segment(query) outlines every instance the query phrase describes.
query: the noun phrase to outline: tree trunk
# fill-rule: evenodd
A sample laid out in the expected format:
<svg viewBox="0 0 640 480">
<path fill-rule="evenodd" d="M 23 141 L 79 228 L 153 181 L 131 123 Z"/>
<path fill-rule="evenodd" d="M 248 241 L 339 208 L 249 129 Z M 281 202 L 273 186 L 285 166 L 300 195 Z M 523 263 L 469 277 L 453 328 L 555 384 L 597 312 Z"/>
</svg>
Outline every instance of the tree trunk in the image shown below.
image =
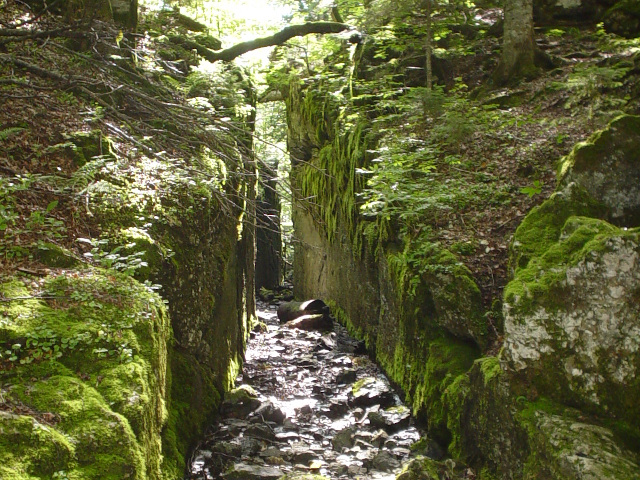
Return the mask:
<svg viewBox="0 0 640 480">
<path fill-rule="evenodd" d="M 433 90 L 432 89 L 433 81 L 433 76 L 432 61 L 431 57 L 432 53 L 432 21 L 431 17 L 432 13 L 432 0 L 427 0 L 426 38 L 426 62 L 425 66 L 426 72 L 426 86 L 429 91 Z"/>
<path fill-rule="evenodd" d="M 497 76 L 498 80 L 506 81 L 512 78 L 530 75 L 536 71 L 535 58 L 536 45 L 534 40 L 533 19 L 533 0 L 506 0 L 504 14 L 504 29 L 503 46 L 501 63 L 498 68 Z"/>
</svg>

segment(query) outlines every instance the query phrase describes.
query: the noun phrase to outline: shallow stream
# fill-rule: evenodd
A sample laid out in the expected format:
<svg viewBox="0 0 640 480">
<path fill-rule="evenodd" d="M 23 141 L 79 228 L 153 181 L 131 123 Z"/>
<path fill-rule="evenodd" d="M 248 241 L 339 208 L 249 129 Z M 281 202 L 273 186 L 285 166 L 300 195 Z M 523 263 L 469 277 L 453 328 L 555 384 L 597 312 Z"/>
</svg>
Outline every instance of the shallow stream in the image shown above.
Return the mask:
<svg viewBox="0 0 640 480">
<path fill-rule="evenodd" d="M 222 407 L 222 416 L 193 454 L 189 467 L 188 479 L 252 479 L 275 480 L 290 472 L 321 474 L 332 479 L 393 479 L 411 454 L 410 446 L 421 437 L 408 411 L 376 365 L 367 356 L 363 344 L 348 336 L 344 328 L 335 322 L 331 328 L 324 331 L 306 331 L 280 324 L 276 315 L 277 306 L 260 303 L 258 317 L 267 326 L 253 332 L 249 342 L 243 372 L 236 382 L 242 390 L 228 396 Z"/>
</svg>

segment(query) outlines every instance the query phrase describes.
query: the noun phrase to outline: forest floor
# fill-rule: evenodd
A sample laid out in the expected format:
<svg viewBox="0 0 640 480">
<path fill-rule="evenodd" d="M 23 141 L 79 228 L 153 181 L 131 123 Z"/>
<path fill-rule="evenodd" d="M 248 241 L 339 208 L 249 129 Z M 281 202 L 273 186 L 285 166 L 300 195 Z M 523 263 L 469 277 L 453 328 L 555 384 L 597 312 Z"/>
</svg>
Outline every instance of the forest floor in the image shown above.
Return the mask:
<svg viewBox="0 0 640 480">
<path fill-rule="evenodd" d="M 556 189 L 556 175 L 559 162 L 578 142 L 584 141 L 621 113 L 640 114 L 640 42 L 607 35 L 596 27 L 569 27 L 562 29 L 537 29 L 537 46 L 555 63 L 553 69 L 541 70 L 535 78 L 498 88 L 490 88 L 500 46 L 497 39 L 488 37 L 476 44 L 477 55 L 472 55 L 457 63 L 450 77 L 458 77 L 470 94 L 454 108 L 460 112 L 449 127 L 444 159 L 438 166 L 439 178 L 445 178 L 444 185 L 432 191 L 437 197 L 451 195 L 465 200 L 448 204 L 444 214 L 434 220 L 434 238 L 459 255 L 471 270 L 481 289 L 486 308 L 501 297 L 503 288 L 510 277 L 509 246 L 515 230 L 529 210 L 549 197 Z M 421 134 L 427 138 L 437 126 L 427 124 Z"/>
</svg>

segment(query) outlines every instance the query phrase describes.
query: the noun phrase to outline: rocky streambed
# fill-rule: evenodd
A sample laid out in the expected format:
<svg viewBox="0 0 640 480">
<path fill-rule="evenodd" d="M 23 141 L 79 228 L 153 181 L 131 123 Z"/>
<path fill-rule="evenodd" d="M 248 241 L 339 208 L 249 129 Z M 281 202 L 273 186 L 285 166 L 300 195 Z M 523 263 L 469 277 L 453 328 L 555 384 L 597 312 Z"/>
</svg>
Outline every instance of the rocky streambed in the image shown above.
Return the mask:
<svg viewBox="0 0 640 480">
<path fill-rule="evenodd" d="M 394 479 L 402 465 L 418 450 L 410 447 L 420 439 L 420 433 L 414 424 L 409 412 L 376 365 L 367 356 L 363 344 L 348 336 L 344 328 L 336 322 L 323 330 L 304 330 L 280 324 L 276 315 L 276 305 L 261 304 L 258 314 L 263 325 L 255 330 L 249 343 L 243 372 L 237 382 L 238 388 L 228 393 L 222 407 L 222 415 L 193 454 L 189 468 L 188 479 L 273 480 L 290 473 L 318 474 L 334 479 Z M 442 451 L 434 444 L 423 445 L 419 453 L 439 457 Z"/>
</svg>

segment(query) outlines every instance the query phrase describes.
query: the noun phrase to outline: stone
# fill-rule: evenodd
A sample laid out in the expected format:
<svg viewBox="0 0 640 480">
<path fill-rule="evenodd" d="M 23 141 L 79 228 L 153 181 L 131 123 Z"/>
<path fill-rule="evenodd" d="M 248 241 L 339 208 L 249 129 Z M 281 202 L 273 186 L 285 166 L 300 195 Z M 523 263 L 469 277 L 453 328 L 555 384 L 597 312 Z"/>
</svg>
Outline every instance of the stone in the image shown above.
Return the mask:
<svg viewBox="0 0 640 480">
<path fill-rule="evenodd" d="M 260 406 L 261 402 L 257 399 L 257 394 L 253 388 L 247 385 L 242 385 L 226 393 L 222 407 L 223 413 L 228 416 L 238 418 L 244 418 Z"/>
<path fill-rule="evenodd" d="M 370 443 L 378 448 L 381 448 L 389 438 L 389 436 L 386 431 L 385 431 L 381 429 L 376 432 L 373 435 L 370 440 Z"/>
<path fill-rule="evenodd" d="M 346 399 L 338 399 L 332 398 L 330 400 L 329 409 L 327 413 L 328 417 L 333 419 L 338 418 L 346 414 L 349 410 L 349 406 Z"/>
<path fill-rule="evenodd" d="M 286 416 L 282 410 L 273 404 L 274 403 L 269 401 L 263 403 L 259 408 L 254 411 L 251 415 L 252 418 L 259 418 L 264 421 L 273 422 L 280 425 L 284 423 Z"/>
<path fill-rule="evenodd" d="M 242 457 L 253 457 L 261 451 L 263 447 L 263 443 L 260 439 L 248 437 L 241 437 L 239 440 L 242 451 Z"/>
<path fill-rule="evenodd" d="M 268 466 L 259 466 L 242 463 L 235 463 L 230 470 L 222 474 L 222 478 L 226 480 L 277 480 L 284 475 L 280 469 Z"/>
<path fill-rule="evenodd" d="M 267 440 L 276 440 L 276 435 L 272 429 L 268 425 L 264 424 L 252 424 L 247 427 L 244 432 L 245 436 L 257 438 Z"/>
<path fill-rule="evenodd" d="M 388 472 L 392 471 L 400 467 L 400 463 L 392 453 L 383 450 L 376 454 L 371 461 L 369 468 L 372 468 L 379 471 Z"/>
<path fill-rule="evenodd" d="M 356 369 L 348 369 L 341 372 L 337 375 L 335 380 L 337 384 L 349 384 L 355 382 L 357 377 Z"/>
<path fill-rule="evenodd" d="M 640 478 L 640 466 L 632 460 L 635 456 L 631 452 L 617 444 L 612 431 L 604 427 L 582 422 L 568 415 L 557 415 L 537 409 L 531 420 L 544 439 L 546 454 L 550 456 L 552 460 L 549 470 L 555 474 L 555 478 L 599 480 L 607 478 L 624 479 Z"/>
<path fill-rule="evenodd" d="M 365 407 L 375 405 L 379 405 L 384 408 L 395 404 L 395 395 L 387 381 L 377 378 L 371 377 L 367 377 L 360 380 L 353 385 L 349 398 L 351 403 L 356 406 Z"/>
<path fill-rule="evenodd" d="M 381 428 L 390 433 L 392 433 L 405 428 L 408 427 L 410 420 L 410 410 L 404 406 L 398 406 L 394 407 L 391 407 L 385 410 L 371 411 L 366 415 L 371 425 L 376 428 Z"/>
<path fill-rule="evenodd" d="M 560 187 L 574 182 L 583 188 L 596 200 L 608 208 L 608 220 L 619 226 L 634 227 L 640 225 L 640 147 L 640 116 L 624 115 L 612 120 L 607 127 L 591 136 L 588 140 L 575 146 L 571 153 L 561 160 L 558 175 Z"/>
<path fill-rule="evenodd" d="M 285 323 L 296 319 L 301 316 L 320 314 L 321 315 L 329 315 L 330 311 L 325 302 L 319 299 L 312 299 L 302 302 L 287 302 L 282 304 L 278 307 L 277 314 L 280 322 Z"/>
<path fill-rule="evenodd" d="M 295 319 L 290 321 L 284 325 L 288 328 L 296 328 L 302 330 L 315 330 L 330 329 L 333 325 L 332 317 L 322 314 L 309 314 L 300 316 Z"/>
<path fill-rule="evenodd" d="M 603 20 L 604 26 L 607 32 L 616 34 L 628 38 L 637 38 L 640 34 L 640 9 L 636 0 L 619 0 L 610 8 L 605 12 Z"/>
<path fill-rule="evenodd" d="M 620 229 L 600 220 L 581 217 L 570 217 L 565 224 L 558 241 L 540 256 L 533 258 L 526 268 L 518 270 L 514 279 L 505 287 L 504 302 L 505 333 L 504 354 L 508 366 L 527 382 L 531 382 L 541 394 L 548 395 L 562 403 L 586 407 L 607 416 L 612 415 L 636 425 L 640 424 L 640 389 L 634 387 L 640 380 L 640 303 L 637 298 L 640 287 L 640 229 Z"/>
<path fill-rule="evenodd" d="M 225 441 L 220 441 L 215 443 L 212 447 L 212 452 L 219 453 L 223 454 L 225 456 L 235 458 L 239 458 L 243 452 L 243 448 L 240 442 L 236 441 L 231 442 Z"/>
<path fill-rule="evenodd" d="M 352 448 L 354 441 L 354 430 L 351 426 L 336 433 L 331 440 L 332 445 L 334 450 L 339 452 L 346 448 Z"/>
</svg>

